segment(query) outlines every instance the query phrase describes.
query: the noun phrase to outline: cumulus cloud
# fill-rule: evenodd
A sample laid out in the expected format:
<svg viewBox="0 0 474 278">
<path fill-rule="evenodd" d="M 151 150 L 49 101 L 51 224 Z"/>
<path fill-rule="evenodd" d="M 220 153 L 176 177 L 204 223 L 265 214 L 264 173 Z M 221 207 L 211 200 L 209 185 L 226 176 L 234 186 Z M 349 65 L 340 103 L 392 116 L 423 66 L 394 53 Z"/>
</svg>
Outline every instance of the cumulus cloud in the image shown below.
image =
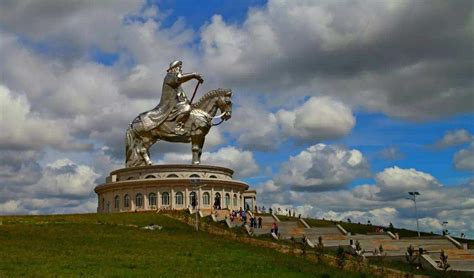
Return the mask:
<svg viewBox="0 0 474 278">
<path fill-rule="evenodd" d="M 36 151 L 11 151 L 5 150 L 0 152 L 0 178 L 2 186 L 23 186 L 36 183 L 42 176 L 42 169 L 38 162 L 38 160 L 43 157 L 43 153 Z"/>
<path fill-rule="evenodd" d="M 83 197 L 90 196 L 95 185 L 95 179 L 100 176 L 90 167 L 85 165 L 78 165 L 68 159 L 61 159 L 45 166 L 43 177 L 35 185 L 31 186 L 31 190 L 33 190 L 39 194 L 50 196 L 60 196 L 65 197 L 69 196 L 76 197 Z"/>
<path fill-rule="evenodd" d="M 217 165 L 229 168 L 235 171 L 234 177 L 238 178 L 249 177 L 258 173 L 259 167 L 254 158 L 252 152 L 240 150 L 231 146 L 219 148 L 216 152 L 203 152 L 201 162 L 204 165 Z M 191 154 L 170 153 L 166 153 L 163 158 L 163 159 L 157 162 L 158 164 L 171 163 L 189 164 L 192 160 Z"/>
<path fill-rule="evenodd" d="M 288 186 L 297 191 L 321 191 L 339 189 L 347 185 L 356 178 L 368 177 L 370 174 L 369 165 L 366 159 L 359 150 L 349 150 L 340 146 L 334 146 L 321 144 L 317 144 L 310 147 L 295 156 L 290 157 L 289 161 L 284 163 L 276 179 L 277 183 Z"/>
<path fill-rule="evenodd" d="M 117 40 L 122 24 L 127 17 L 137 13 L 143 4 L 140 0 L 121 3 L 115 3 L 111 1 L 90 2 L 86 1 L 70 1 L 64 4 L 49 0 L 40 2 L 27 0 L 21 2 L 13 1 L 2 1 L 0 8 L 0 23 L 6 30 L 20 34 L 38 43 L 53 42 L 56 46 L 56 50 L 68 55 L 82 55 L 92 44 L 109 52 L 117 50 Z"/>
<path fill-rule="evenodd" d="M 472 140 L 474 138 L 473 137 L 467 130 L 463 129 L 456 129 L 458 130 L 454 130 L 446 131 L 443 137 L 434 144 L 435 147 L 440 148 L 444 148 L 458 145 L 463 144 Z"/>
<path fill-rule="evenodd" d="M 432 231 L 440 233 L 441 221 L 449 221 L 451 231 L 458 236 L 461 232 L 468 233 L 473 230 L 474 204 L 471 197 L 474 192 L 473 180 L 460 184 L 449 186 L 443 186 L 430 174 L 412 169 L 405 169 L 397 167 L 390 167 L 377 174 L 376 184 L 366 184 L 357 186 L 351 189 L 345 189 L 336 191 L 316 192 L 299 192 L 281 186 L 270 180 L 258 185 L 259 202 L 266 206 L 288 208 L 295 209 L 297 214 L 314 217 L 338 220 L 345 220 L 350 217 L 353 222 L 366 223 L 369 219 L 373 224 L 386 225 L 391 222 L 398 227 L 416 228 L 413 202 L 405 198 L 409 196 L 407 192 L 415 189 L 421 193 L 417 200 L 418 213 L 420 220 L 421 229 L 428 232 Z M 406 180 L 407 184 L 414 187 L 402 185 L 401 180 Z M 471 232 L 470 237 L 474 236 Z"/>
<path fill-rule="evenodd" d="M 2 169 L 2 183 L 0 187 L 0 214 L 20 214 L 27 213 L 31 214 L 46 213 L 60 213 L 87 212 L 94 211 L 96 204 L 93 189 L 97 184 L 96 180 L 99 176 L 94 169 L 86 165 L 76 163 L 68 159 L 59 159 L 42 167 L 34 160 L 34 174 L 27 173 L 31 169 L 23 169 L 29 161 L 26 157 L 17 168 Z M 14 174 L 21 176 L 23 180 L 8 178 Z M 36 159 L 39 158 L 39 154 L 30 154 L 30 158 Z M 14 155 L 10 157 L 15 160 Z M 22 159 L 16 158 L 17 161 Z M 94 202 L 94 206 L 90 205 Z"/>
<path fill-rule="evenodd" d="M 468 148 L 462 149 L 455 153 L 453 160 L 455 168 L 461 170 L 465 170 L 474 171 L 474 143 L 471 143 L 471 144 Z"/>
<path fill-rule="evenodd" d="M 441 1 L 391 2 L 369 1 L 355 1 L 350 4 L 328 1 L 287 2 L 270 0 L 264 7 L 251 9 L 242 25 L 228 23 L 220 16 L 214 16 L 209 24 L 202 29 L 201 40 L 205 65 L 213 72 L 220 72 L 229 84 L 242 84 L 255 90 L 267 91 L 274 95 L 286 95 L 289 90 L 301 94 L 297 89 L 304 88 L 318 94 L 335 95 L 355 105 L 359 105 L 371 111 L 379 111 L 392 116 L 415 120 L 422 120 L 472 111 L 474 107 L 472 100 L 473 81 L 469 74 L 473 69 L 472 34 L 470 30 L 472 2 L 468 0 L 449 4 Z M 442 22 L 439 18 L 448 19 Z"/>
<path fill-rule="evenodd" d="M 300 106 L 298 106 L 293 109 L 281 109 L 274 113 L 266 111 L 263 107 L 251 102 L 244 102 L 235 112 L 227 130 L 237 135 L 237 143 L 246 149 L 264 151 L 273 151 L 279 148 L 281 144 L 290 138 L 301 144 L 306 143 L 313 143 L 340 138 L 348 135 L 355 125 L 356 120 L 350 108 L 342 103 L 328 97 L 311 97 Z M 249 125 L 249 118 L 257 119 Z"/>
<path fill-rule="evenodd" d="M 66 124 L 60 121 L 42 118 L 30 110 L 30 104 L 25 96 L 13 94 L 8 88 L 0 84 L 0 110 L 2 120 L 0 123 L 2 131 L 0 135 L 0 148 L 5 149 L 39 149 L 46 145 L 65 150 L 86 150 L 91 149 L 91 145 L 87 144 L 76 143 L 69 133 Z"/>
<path fill-rule="evenodd" d="M 419 191 L 440 188 L 441 184 L 431 175 L 412 168 L 410 169 L 403 169 L 396 166 L 384 169 L 383 171 L 377 174 L 375 178 L 377 183 L 381 190 L 380 195 L 391 199 L 395 196 L 406 196 L 407 192 L 412 191 Z"/>
<path fill-rule="evenodd" d="M 312 97 L 300 107 L 292 111 L 281 110 L 276 114 L 281 124 L 283 133 L 290 135 L 300 141 L 311 142 L 334 139 L 342 137 L 351 131 L 355 124 L 355 119 L 350 108 L 341 103 L 334 100 L 328 97 Z"/>
</svg>

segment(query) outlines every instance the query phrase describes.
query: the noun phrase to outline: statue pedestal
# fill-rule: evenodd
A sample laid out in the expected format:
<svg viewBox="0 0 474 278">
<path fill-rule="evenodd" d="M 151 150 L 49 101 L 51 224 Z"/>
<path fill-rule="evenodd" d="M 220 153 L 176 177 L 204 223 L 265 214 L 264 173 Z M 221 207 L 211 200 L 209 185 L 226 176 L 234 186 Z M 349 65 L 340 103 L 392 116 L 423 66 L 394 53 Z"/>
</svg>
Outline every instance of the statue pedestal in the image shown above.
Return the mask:
<svg viewBox="0 0 474 278">
<path fill-rule="evenodd" d="M 194 205 L 201 210 L 211 210 L 216 207 L 225 208 L 232 210 L 249 207 L 253 209 L 256 204 L 256 191 L 249 190 L 249 185 L 244 182 L 232 179 L 233 170 L 224 167 L 205 165 L 152 165 L 119 169 L 110 173 L 104 184 L 98 185 L 95 189 L 99 200 L 97 212 L 102 213 L 109 213 L 169 209 L 176 210 L 187 209 Z"/>
</svg>

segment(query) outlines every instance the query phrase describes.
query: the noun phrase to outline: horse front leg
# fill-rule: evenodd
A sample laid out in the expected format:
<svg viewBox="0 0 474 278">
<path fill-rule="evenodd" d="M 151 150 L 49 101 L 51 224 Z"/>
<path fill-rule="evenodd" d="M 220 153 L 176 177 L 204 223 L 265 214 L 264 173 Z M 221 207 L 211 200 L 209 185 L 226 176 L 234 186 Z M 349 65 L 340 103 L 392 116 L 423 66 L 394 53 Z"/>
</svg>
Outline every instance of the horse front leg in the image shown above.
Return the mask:
<svg viewBox="0 0 474 278">
<path fill-rule="evenodd" d="M 152 164 L 151 160 L 149 156 L 149 152 L 147 148 L 143 147 L 141 148 L 140 149 L 140 153 L 146 164 L 147 165 L 152 165 Z"/>
<path fill-rule="evenodd" d="M 195 165 L 199 165 L 202 153 L 202 150 L 205 138 L 204 136 L 193 136 L 192 139 L 192 156 L 193 156 L 192 160 L 192 164 Z"/>
<path fill-rule="evenodd" d="M 141 145 L 139 150 L 142 157 L 146 165 L 152 165 L 152 162 L 150 158 L 149 152 L 149 148 L 153 145 L 156 140 L 151 137 L 151 135 L 148 135 L 148 137 L 145 137 Z"/>
</svg>

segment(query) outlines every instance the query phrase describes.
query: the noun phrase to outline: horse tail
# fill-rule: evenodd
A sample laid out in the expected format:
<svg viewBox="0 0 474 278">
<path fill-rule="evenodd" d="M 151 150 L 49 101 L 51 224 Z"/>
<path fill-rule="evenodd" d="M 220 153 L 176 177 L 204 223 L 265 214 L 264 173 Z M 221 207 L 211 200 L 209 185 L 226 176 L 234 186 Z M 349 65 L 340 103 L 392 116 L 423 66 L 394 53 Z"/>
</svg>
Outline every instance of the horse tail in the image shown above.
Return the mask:
<svg viewBox="0 0 474 278">
<path fill-rule="evenodd" d="M 125 157 L 126 157 L 125 161 L 126 167 L 132 167 L 141 165 L 143 160 L 141 153 L 140 155 L 141 144 L 141 140 L 137 134 L 133 126 L 133 124 L 132 123 L 128 129 L 127 128 L 125 139 Z"/>
</svg>

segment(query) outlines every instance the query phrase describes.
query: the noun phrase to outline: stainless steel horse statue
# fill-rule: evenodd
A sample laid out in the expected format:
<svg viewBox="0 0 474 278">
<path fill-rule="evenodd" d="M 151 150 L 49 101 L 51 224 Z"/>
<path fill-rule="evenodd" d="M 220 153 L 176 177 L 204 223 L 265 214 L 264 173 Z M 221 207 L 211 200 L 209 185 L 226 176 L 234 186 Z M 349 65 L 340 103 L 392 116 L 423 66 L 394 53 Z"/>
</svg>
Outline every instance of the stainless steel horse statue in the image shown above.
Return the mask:
<svg viewBox="0 0 474 278">
<path fill-rule="evenodd" d="M 179 123 L 179 129 L 176 128 L 177 123 L 176 119 L 164 122 L 155 128 L 147 129 L 143 122 L 143 113 L 137 116 L 132 122 L 126 132 L 126 147 L 125 151 L 126 161 L 126 167 L 131 167 L 148 165 L 152 164 L 149 153 L 149 149 L 157 140 L 162 140 L 172 142 L 187 143 L 191 142 L 192 146 L 192 164 L 200 164 L 200 159 L 205 138 L 213 124 L 212 120 L 216 118 L 221 118 L 221 122 L 230 118 L 232 110 L 232 92 L 228 89 L 217 89 L 207 93 L 195 103 L 191 105 L 191 110 L 188 117 L 184 123 Z M 215 117 L 219 109 L 220 115 Z M 175 132 L 178 130 L 182 130 L 182 132 Z"/>
</svg>

